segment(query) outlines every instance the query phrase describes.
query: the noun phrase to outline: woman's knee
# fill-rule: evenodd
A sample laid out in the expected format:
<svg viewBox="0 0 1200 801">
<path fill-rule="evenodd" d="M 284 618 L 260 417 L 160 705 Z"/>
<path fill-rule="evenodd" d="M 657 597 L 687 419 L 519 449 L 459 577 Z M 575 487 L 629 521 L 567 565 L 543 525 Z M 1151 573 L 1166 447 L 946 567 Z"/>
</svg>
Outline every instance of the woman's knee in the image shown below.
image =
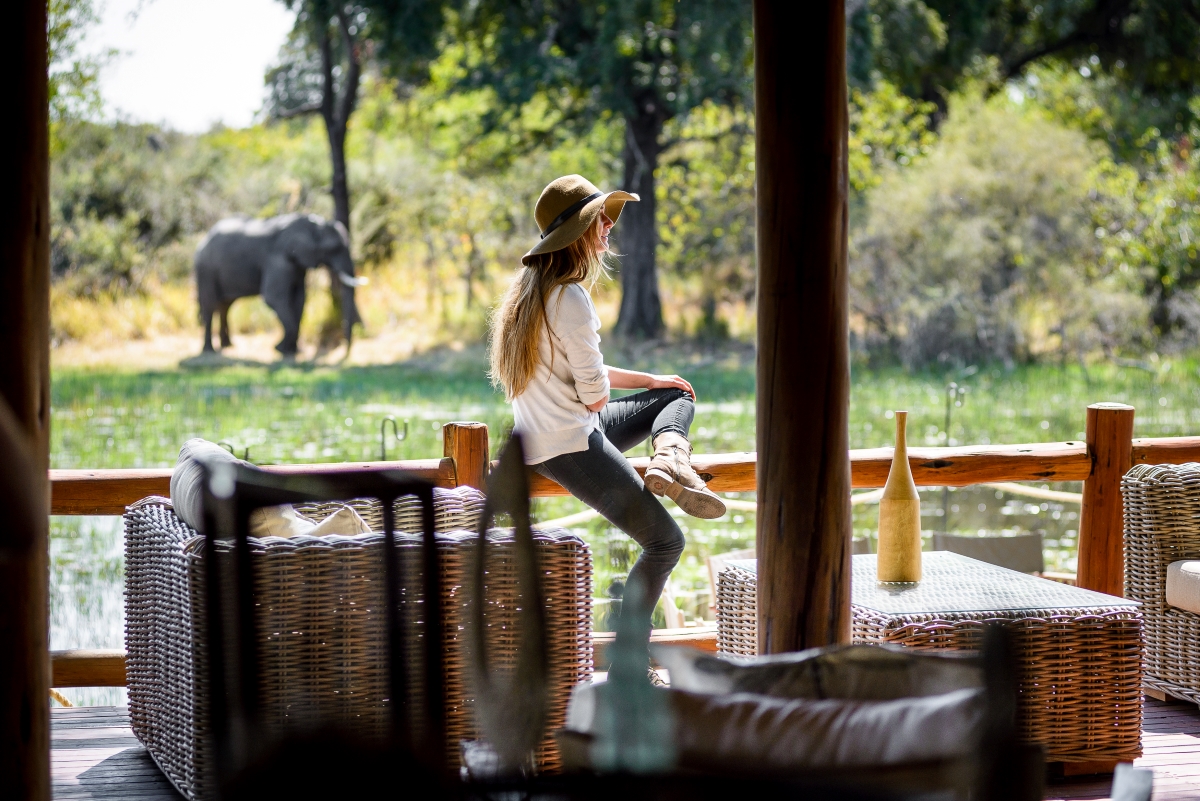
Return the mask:
<svg viewBox="0 0 1200 801">
<path fill-rule="evenodd" d="M 684 535 L 674 520 L 668 516 L 666 520 L 654 527 L 652 531 L 644 532 L 642 537 L 637 538 L 647 556 L 657 559 L 677 561 L 685 548 L 686 542 Z"/>
<path fill-rule="evenodd" d="M 689 402 L 694 402 L 690 393 L 680 388 L 671 387 L 660 390 L 668 403 L 672 403 L 678 400 L 685 400 Z"/>
</svg>

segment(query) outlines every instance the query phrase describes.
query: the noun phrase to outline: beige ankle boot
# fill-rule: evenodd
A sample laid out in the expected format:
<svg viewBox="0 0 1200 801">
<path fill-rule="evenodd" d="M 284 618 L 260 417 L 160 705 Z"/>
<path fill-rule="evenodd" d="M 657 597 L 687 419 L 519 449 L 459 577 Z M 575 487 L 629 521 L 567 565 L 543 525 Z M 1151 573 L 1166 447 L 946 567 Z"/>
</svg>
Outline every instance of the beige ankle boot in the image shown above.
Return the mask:
<svg viewBox="0 0 1200 801">
<path fill-rule="evenodd" d="M 655 452 L 645 475 L 646 486 L 656 495 L 670 497 L 686 514 L 703 519 L 714 519 L 726 514 L 726 507 L 722 499 L 706 487 L 705 483 L 696 473 L 690 464 L 691 444 L 686 438 L 678 434 L 669 432 L 658 435 L 653 442 Z"/>
</svg>

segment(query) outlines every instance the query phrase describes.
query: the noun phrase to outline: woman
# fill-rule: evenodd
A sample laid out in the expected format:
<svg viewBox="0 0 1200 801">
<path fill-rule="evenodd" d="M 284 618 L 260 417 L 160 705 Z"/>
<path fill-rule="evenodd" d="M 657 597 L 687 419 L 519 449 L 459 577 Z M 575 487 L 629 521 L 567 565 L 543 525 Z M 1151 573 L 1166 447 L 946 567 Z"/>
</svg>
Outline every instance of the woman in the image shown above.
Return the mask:
<svg viewBox="0 0 1200 801">
<path fill-rule="evenodd" d="M 637 195 L 619 191 L 604 194 L 578 174 L 557 179 L 545 188 L 536 204 L 535 218 L 542 232 L 540 241 L 522 258 L 523 267 L 505 294 L 492 321 L 491 378 L 513 406 L 516 432 L 521 434 L 527 463 L 542 475 L 557 482 L 639 543 L 643 550 L 629 576 L 628 586 L 640 585 L 641 609 L 626 609 L 648 633 L 650 613 L 685 545 L 681 530 L 655 496 L 670 496 L 686 513 L 708 520 L 725 514 L 724 502 L 708 489 L 690 465 L 691 446 L 687 438 L 694 414 L 695 391 L 687 381 L 677 375 L 656 375 L 606 366 L 599 348 L 599 321 L 588 290 L 603 273 L 609 234 L 625 203 L 640 200 Z M 654 452 L 644 483 L 621 453 L 652 437 Z M 610 389 L 646 389 L 639 393 L 610 401 Z"/>
</svg>

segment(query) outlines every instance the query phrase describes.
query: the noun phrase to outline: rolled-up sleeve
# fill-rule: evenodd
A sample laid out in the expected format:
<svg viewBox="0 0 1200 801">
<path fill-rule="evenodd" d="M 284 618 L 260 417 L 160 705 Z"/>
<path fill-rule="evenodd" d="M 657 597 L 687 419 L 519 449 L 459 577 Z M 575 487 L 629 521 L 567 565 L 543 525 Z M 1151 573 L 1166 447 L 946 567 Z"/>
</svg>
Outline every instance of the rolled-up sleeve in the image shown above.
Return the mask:
<svg viewBox="0 0 1200 801">
<path fill-rule="evenodd" d="M 607 372 L 599 346 L 600 338 L 598 331 L 590 321 L 579 326 L 559 339 L 568 362 L 578 396 L 583 404 L 590 405 L 602 400 L 610 393 L 610 385 Z"/>
</svg>

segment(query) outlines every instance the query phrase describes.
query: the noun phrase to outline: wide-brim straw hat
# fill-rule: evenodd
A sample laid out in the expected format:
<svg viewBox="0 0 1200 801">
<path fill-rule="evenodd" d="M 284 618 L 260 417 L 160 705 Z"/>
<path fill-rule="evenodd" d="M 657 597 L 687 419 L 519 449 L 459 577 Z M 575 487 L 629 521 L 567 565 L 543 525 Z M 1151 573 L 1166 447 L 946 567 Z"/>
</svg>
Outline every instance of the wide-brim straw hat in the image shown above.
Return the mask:
<svg viewBox="0 0 1200 801">
<path fill-rule="evenodd" d="M 528 265 L 532 256 L 563 249 L 581 237 L 592 225 L 602 210 L 614 222 L 618 219 L 626 202 L 641 200 L 637 194 L 622 191 L 602 192 L 580 175 L 573 174 L 559 178 L 547 185 L 541 194 L 535 207 L 535 219 L 541 232 L 541 238 L 522 258 L 522 263 Z"/>
</svg>

